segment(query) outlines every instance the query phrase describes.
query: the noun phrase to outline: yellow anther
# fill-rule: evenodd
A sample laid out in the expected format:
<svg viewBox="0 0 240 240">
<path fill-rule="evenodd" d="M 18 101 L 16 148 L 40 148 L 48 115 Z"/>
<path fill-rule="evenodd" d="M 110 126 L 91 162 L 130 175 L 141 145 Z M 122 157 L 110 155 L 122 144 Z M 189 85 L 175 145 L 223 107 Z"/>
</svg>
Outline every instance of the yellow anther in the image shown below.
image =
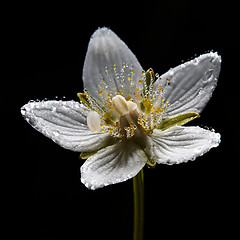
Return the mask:
<svg viewBox="0 0 240 240">
<path fill-rule="evenodd" d="M 136 88 L 135 91 L 136 93 L 139 92 L 139 88 Z"/>
<path fill-rule="evenodd" d="M 143 80 L 141 79 L 139 79 L 138 83 L 141 84 L 142 84 Z"/>
<path fill-rule="evenodd" d="M 130 125 L 131 128 L 132 126 L 133 128 L 134 124 L 132 121 L 129 125 Z"/>
<path fill-rule="evenodd" d="M 131 81 L 131 77 L 128 77 L 128 81 Z"/>
</svg>

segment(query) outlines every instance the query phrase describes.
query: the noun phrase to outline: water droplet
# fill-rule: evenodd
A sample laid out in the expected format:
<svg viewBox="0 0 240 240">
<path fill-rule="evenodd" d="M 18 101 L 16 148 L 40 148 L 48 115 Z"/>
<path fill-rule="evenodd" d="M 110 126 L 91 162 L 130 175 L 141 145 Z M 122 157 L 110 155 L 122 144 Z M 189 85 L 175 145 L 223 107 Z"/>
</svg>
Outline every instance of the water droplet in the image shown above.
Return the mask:
<svg viewBox="0 0 240 240">
<path fill-rule="evenodd" d="M 56 112 L 57 108 L 54 106 L 52 106 L 52 112 Z"/>
<path fill-rule="evenodd" d="M 193 64 L 197 65 L 199 63 L 199 59 L 198 58 L 194 58 L 196 59 L 193 59 L 192 63 L 193 61 Z"/>
<path fill-rule="evenodd" d="M 26 109 L 24 108 L 21 109 L 21 113 L 24 117 L 26 114 Z"/>
<path fill-rule="evenodd" d="M 203 77 L 203 81 L 206 82 L 212 79 L 213 73 L 213 69 L 210 69 L 204 73 Z"/>
<path fill-rule="evenodd" d="M 170 76 L 173 76 L 174 72 L 173 70 L 170 70 L 169 73 Z"/>
<path fill-rule="evenodd" d="M 33 102 L 31 102 L 27 105 L 29 105 L 28 110 L 33 109 L 35 106 L 34 100 Z"/>
<path fill-rule="evenodd" d="M 61 133 L 57 130 L 55 130 L 52 132 L 53 136 L 58 137 L 60 134 Z"/>
</svg>

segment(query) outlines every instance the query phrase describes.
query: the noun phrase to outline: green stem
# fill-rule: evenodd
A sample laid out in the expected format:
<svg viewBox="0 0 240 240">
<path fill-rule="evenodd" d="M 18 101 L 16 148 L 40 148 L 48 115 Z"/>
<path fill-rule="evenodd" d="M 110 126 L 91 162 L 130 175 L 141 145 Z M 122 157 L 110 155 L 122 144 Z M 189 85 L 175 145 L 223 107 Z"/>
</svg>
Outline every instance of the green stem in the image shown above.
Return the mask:
<svg viewBox="0 0 240 240">
<path fill-rule="evenodd" d="M 133 240 L 142 240 L 143 238 L 143 233 L 144 213 L 144 181 L 143 168 L 133 179 L 133 187 L 134 207 L 134 225 Z"/>
</svg>

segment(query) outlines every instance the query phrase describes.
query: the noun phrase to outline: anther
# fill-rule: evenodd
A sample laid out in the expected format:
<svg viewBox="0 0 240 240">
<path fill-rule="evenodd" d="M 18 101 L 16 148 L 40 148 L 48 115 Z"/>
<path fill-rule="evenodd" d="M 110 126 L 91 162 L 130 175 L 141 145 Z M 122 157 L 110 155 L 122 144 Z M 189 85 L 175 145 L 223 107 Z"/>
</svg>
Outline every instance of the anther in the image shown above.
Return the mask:
<svg viewBox="0 0 240 240">
<path fill-rule="evenodd" d="M 90 131 L 94 133 L 96 133 L 100 132 L 102 128 L 101 125 L 101 121 L 100 117 L 98 113 L 94 111 L 90 111 L 87 116 L 87 124 L 89 128 Z"/>
<path fill-rule="evenodd" d="M 115 109 L 120 115 L 121 116 L 126 115 L 124 114 L 128 113 L 128 106 L 127 102 L 123 96 L 119 95 L 118 95 L 114 97 L 113 96 L 112 101 L 113 105 Z"/>
</svg>

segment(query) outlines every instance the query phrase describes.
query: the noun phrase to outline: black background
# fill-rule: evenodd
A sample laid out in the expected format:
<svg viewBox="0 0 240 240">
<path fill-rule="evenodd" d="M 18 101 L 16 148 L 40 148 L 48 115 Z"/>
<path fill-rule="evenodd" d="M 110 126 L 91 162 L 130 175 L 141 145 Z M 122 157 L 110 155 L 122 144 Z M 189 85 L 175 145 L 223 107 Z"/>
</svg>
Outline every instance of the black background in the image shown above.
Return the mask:
<svg viewBox="0 0 240 240">
<path fill-rule="evenodd" d="M 115 2 L 97 2 L 89 2 L 78 4 L 64 3 L 46 3 L 22 4 L 16 7 L 16 13 L 12 14 L 13 25 L 11 45 L 7 50 L 15 47 L 11 56 L 11 68 L 18 69 L 16 77 L 10 76 L 3 94 L 7 93 L 10 107 L 4 108 L 11 131 L 7 136 L 9 172 L 8 179 L 12 181 L 9 198 L 14 201 L 9 208 L 8 220 L 13 230 L 19 228 L 17 235 L 32 239 L 132 239 L 133 213 L 132 180 L 93 191 L 88 190 L 80 181 L 80 167 L 84 162 L 78 158 L 79 154 L 63 149 L 30 127 L 20 115 L 20 107 L 30 100 L 56 99 L 77 100 L 76 93 L 82 91 L 82 69 L 89 39 L 93 32 L 99 27 L 107 26 L 111 28 L 128 46 L 134 52 L 144 69 L 151 67 L 160 74 L 173 67 L 211 50 L 216 51 L 222 56 L 222 67 L 218 85 L 211 100 L 198 119 L 189 124 L 212 127 L 222 135 L 222 141 L 219 147 L 190 163 L 171 166 L 159 165 L 154 169 L 145 168 L 145 239 L 170 239 L 174 236 L 191 238 L 191 239 L 222 236 L 228 237 L 236 231 L 235 221 L 236 209 L 239 165 L 236 152 L 239 144 L 238 98 L 239 92 L 238 84 L 239 20 L 236 8 L 231 2 L 195 1 Z"/>
</svg>

